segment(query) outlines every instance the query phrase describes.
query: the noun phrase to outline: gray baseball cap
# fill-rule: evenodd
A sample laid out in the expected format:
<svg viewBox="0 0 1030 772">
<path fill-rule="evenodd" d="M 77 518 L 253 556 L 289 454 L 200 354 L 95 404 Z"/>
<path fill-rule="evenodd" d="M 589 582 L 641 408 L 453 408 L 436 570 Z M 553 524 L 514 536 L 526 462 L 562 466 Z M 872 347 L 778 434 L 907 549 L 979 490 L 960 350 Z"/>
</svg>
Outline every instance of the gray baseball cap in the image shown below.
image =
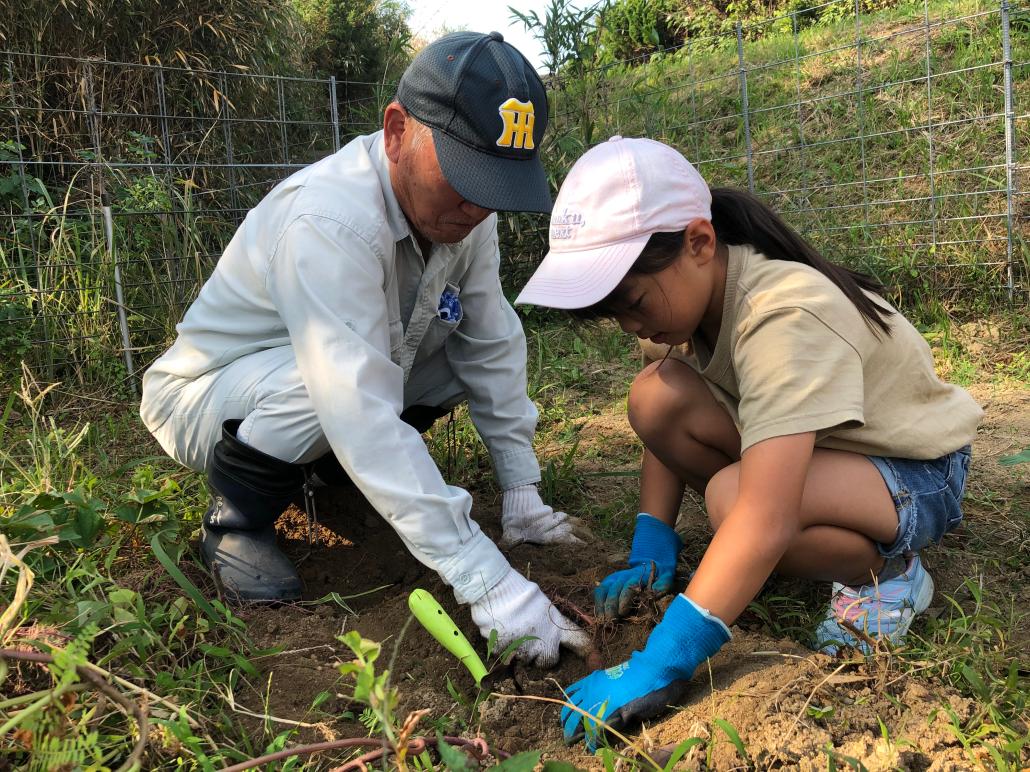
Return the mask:
<svg viewBox="0 0 1030 772">
<path fill-rule="evenodd" d="M 535 70 L 519 51 L 504 41 L 500 33 L 455 32 L 434 41 L 416 56 L 400 80 L 396 100 L 418 121 L 430 127 L 440 167 L 449 184 L 466 200 L 490 210 L 550 212 L 552 204 L 548 182 L 538 152 L 548 121 L 548 104 L 544 86 Z"/>
</svg>

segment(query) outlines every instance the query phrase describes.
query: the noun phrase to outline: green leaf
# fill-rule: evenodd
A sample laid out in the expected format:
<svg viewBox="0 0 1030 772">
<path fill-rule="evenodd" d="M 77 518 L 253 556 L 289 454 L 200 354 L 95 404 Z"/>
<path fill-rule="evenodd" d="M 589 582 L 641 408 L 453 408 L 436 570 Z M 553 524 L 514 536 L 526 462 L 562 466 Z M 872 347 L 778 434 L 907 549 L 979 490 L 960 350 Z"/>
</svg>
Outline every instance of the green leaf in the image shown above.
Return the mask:
<svg viewBox="0 0 1030 772">
<path fill-rule="evenodd" d="M 136 592 L 127 588 L 119 588 L 108 593 L 108 598 L 112 604 L 119 605 L 133 605 L 138 595 Z"/>
<path fill-rule="evenodd" d="M 469 705 L 468 699 L 463 696 L 456 688 L 448 675 L 445 678 L 445 685 L 449 694 L 455 702 L 464 707 L 468 707 Z"/>
<path fill-rule="evenodd" d="M 231 659 L 234 653 L 227 648 L 211 645 L 202 642 L 198 644 L 198 648 L 206 655 L 223 659 Z"/>
<path fill-rule="evenodd" d="M 504 760 L 493 768 L 505 772 L 532 772 L 539 762 L 542 754 L 542 751 L 526 751 L 512 756 Z"/>
<path fill-rule="evenodd" d="M 86 546 L 92 543 L 103 528 L 103 519 L 97 511 L 89 506 L 76 507 L 76 516 L 75 521 L 77 535 L 76 539 L 70 540 L 76 542 L 77 546 Z"/>
<path fill-rule="evenodd" d="M 322 691 L 317 695 L 312 702 L 311 707 L 312 711 L 316 709 L 326 702 L 332 696 L 331 692 L 327 691 Z"/>
<path fill-rule="evenodd" d="M 58 528 L 51 514 L 45 511 L 36 511 L 30 503 L 19 508 L 12 517 L 3 519 L 3 531 L 9 538 L 28 541 L 36 538 L 53 534 Z"/>
<path fill-rule="evenodd" d="M 472 767 L 468 758 L 463 752 L 447 743 L 442 734 L 438 730 L 437 735 L 437 747 L 443 767 L 452 772 L 471 772 Z"/>
<path fill-rule="evenodd" d="M 585 772 L 585 771 L 568 762 L 556 760 L 549 760 L 544 762 L 542 772 Z"/>
<path fill-rule="evenodd" d="M 505 665 L 509 664 L 519 647 L 524 643 L 531 640 L 538 640 L 537 636 L 533 636 L 529 635 L 520 637 L 509 643 L 501 653 L 499 657 L 500 661 Z"/>
<path fill-rule="evenodd" d="M 222 620 L 211 605 L 204 597 L 199 590 L 182 572 L 173 560 L 169 557 L 160 541 L 159 535 L 155 534 L 150 541 L 154 555 L 179 586 L 197 605 L 209 620 L 216 624 L 221 624 Z"/>
<path fill-rule="evenodd" d="M 832 705 L 822 706 L 811 704 L 806 710 L 807 715 L 818 720 L 819 719 L 824 719 L 833 716 L 834 712 L 834 708 Z"/>
<path fill-rule="evenodd" d="M 127 504 L 122 504 L 112 510 L 111 514 L 118 520 L 132 524 L 143 524 L 153 522 L 159 522 L 165 520 L 166 516 L 164 512 L 155 512 L 153 507 L 149 505 Z"/>
<path fill-rule="evenodd" d="M 663 769 L 663 772 L 671 772 L 675 766 L 691 749 L 704 742 L 704 739 L 699 737 L 692 737 L 683 741 L 676 746 L 670 756 L 668 761 Z"/>
<path fill-rule="evenodd" d="M 1030 463 L 1030 447 L 1023 449 L 1020 453 L 1013 455 L 999 458 L 999 464 L 1008 466 L 1026 463 Z"/>
<path fill-rule="evenodd" d="M 965 679 L 973 688 L 977 695 L 983 698 L 989 698 L 990 692 L 981 677 L 967 665 L 962 664 L 960 668 L 960 672 Z"/>
<path fill-rule="evenodd" d="M 359 660 L 364 663 L 371 664 L 378 656 L 381 650 L 381 645 L 374 641 L 362 637 L 359 632 L 352 630 L 339 637 L 338 635 L 338 640 L 347 645 Z"/>
<path fill-rule="evenodd" d="M 234 653 L 231 659 L 238 669 L 242 672 L 252 677 L 257 677 L 259 674 L 255 666 L 244 656 L 238 653 Z"/>
<path fill-rule="evenodd" d="M 57 495 L 45 492 L 36 495 L 28 502 L 31 506 L 39 510 L 50 510 L 58 508 L 64 503 L 64 499 Z"/>
<path fill-rule="evenodd" d="M 742 760 L 749 761 L 749 755 L 736 729 L 728 722 L 720 718 L 715 718 L 713 721 L 727 736 L 736 749 Z"/>
<path fill-rule="evenodd" d="M 369 703 L 372 692 L 375 685 L 375 677 L 372 667 L 366 667 L 357 671 L 356 684 L 355 683 L 354 698 L 357 702 Z"/>
</svg>

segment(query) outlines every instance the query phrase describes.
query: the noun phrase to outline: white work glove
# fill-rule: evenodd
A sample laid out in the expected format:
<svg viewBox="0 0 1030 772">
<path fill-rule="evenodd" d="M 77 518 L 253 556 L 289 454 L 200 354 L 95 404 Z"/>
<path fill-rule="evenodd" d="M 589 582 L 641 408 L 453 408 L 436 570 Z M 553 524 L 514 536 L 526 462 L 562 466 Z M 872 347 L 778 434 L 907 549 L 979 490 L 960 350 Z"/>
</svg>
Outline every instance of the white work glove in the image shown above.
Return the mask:
<svg viewBox="0 0 1030 772">
<path fill-rule="evenodd" d="M 524 543 L 539 544 L 584 544 L 573 532 L 574 521 L 565 513 L 554 509 L 543 502 L 535 484 L 527 484 L 503 491 L 502 508 L 502 525 L 503 531 L 500 545 L 506 548 Z"/>
<path fill-rule="evenodd" d="M 484 638 L 489 638 L 492 629 L 496 629 L 498 634 L 496 651 L 501 652 L 512 642 L 524 636 L 535 636 L 520 646 L 516 653 L 518 659 L 544 668 L 554 666 L 559 660 L 559 646 L 565 646 L 585 658 L 593 649 L 592 637 L 558 611 L 537 584 L 529 581 L 513 568 L 495 586 L 471 606 L 472 617 Z"/>
</svg>

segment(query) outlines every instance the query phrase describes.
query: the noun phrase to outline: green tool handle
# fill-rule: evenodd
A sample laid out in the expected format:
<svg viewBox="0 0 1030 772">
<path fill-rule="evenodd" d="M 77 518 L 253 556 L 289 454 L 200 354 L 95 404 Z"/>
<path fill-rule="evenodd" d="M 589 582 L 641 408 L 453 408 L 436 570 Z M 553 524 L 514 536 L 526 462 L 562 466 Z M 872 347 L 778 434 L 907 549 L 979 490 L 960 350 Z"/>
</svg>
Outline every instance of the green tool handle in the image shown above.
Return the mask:
<svg viewBox="0 0 1030 772">
<path fill-rule="evenodd" d="M 487 671 L 481 659 L 467 639 L 461 632 L 450 617 L 430 593 L 422 589 L 414 589 L 409 596 L 409 607 L 416 618 L 435 639 L 467 668 L 479 686 Z"/>
</svg>

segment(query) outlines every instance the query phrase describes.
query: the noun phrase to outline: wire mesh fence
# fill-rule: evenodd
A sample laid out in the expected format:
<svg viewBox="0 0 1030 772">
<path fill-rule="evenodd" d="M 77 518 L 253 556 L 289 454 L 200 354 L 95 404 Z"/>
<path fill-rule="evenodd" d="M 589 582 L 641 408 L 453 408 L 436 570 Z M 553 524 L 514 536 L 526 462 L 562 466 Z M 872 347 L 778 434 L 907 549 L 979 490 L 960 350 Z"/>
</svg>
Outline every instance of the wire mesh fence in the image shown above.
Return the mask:
<svg viewBox="0 0 1030 772">
<path fill-rule="evenodd" d="M 770 203 L 830 257 L 873 272 L 901 294 L 912 292 L 946 302 L 960 296 L 978 306 L 1028 302 L 1030 267 L 1027 242 L 1030 207 L 1026 148 L 1030 117 L 1030 12 L 1010 3 L 950 3 L 943 18 L 926 1 L 872 17 L 861 14 L 860 0 L 836 0 L 751 24 L 737 24 L 732 33 L 704 39 L 694 38 L 625 72 L 619 65 L 596 68 L 553 84 L 557 144 L 591 143 L 613 134 L 657 136 L 681 149 L 712 185 L 746 187 Z"/>
<path fill-rule="evenodd" d="M 22 358 L 48 376 L 85 385 L 123 382 L 132 387 L 140 370 L 168 343 L 179 320 L 248 209 L 287 174 L 338 149 L 349 137 L 376 130 L 380 106 L 389 89 L 381 84 L 194 70 L 4 52 L 0 105 L 0 201 L 4 223 L 0 236 L 0 351 L 8 365 Z"/>
<path fill-rule="evenodd" d="M 896 288 L 947 299 L 960 297 L 978 304 L 1027 303 L 1030 293 L 1027 238 L 1030 209 L 1026 139 L 1030 123 L 1030 16 L 1011 3 L 968 5 L 942 19 L 925 5 L 868 20 L 854 0 L 837 0 L 704 39 L 695 38 L 658 56 L 586 69 L 550 79 L 552 117 L 545 157 L 557 180 L 585 148 L 615 133 L 658 137 L 680 148 L 712 184 L 747 187 L 771 203 L 833 259 L 850 259 Z M 382 107 L 393 94 L 392 84 L 221 72 L 0 52 L 0 359 L 8 369 L 22 360 L 47 376 L 84 387 L 121 382 L 132 388 L 140 372 L 172 339 L 174 328 L 246 212 L 283 177 L 379 126 Z"/>
</svg>

